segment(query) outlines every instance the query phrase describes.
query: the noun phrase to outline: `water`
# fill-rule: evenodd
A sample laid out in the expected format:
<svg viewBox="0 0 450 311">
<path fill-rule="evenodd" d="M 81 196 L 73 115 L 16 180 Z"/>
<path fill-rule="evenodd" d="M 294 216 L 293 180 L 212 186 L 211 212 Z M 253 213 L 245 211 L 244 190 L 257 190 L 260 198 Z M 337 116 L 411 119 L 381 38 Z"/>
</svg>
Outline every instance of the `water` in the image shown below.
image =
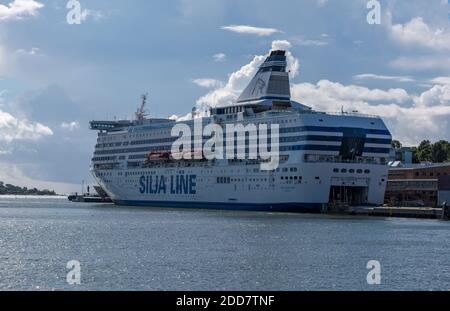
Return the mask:
<svg viewBox="0 0 450 311">
<path fill-rule="evenodd" d="M 450 223 L 429 220 L 387 219 L 269 213 L 212 211 L 116 207 L 112 205 L 78 204 L 68 202 L 64 199 L 0 197 L 0 290 L 450 290 Z M 72 259 L 81 262 L 81 285 L 68 285 L 66 279 L 66 263 Z M 380 260 L 382 284 L 378 286 L 368 285 L 366 279 L 369 271 L 366 267 L 368 260 Z"/>
</svg>

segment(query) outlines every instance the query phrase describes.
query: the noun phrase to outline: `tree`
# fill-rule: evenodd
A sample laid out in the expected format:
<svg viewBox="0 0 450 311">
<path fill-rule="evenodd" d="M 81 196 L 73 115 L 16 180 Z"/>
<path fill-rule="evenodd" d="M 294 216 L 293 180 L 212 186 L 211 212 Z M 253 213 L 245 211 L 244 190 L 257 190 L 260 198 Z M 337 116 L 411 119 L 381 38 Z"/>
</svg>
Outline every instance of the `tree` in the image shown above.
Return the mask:
<svg viewBox="0 0 450 311">
<path fill-rule="evenodd" d="M 440 140 L 432 145 L 431 149 L 431 153 L 432 161 L 435 163 L 442 163 L 449 159 L 450 151 L 450 144 L 448 141 Z"/>
<path fill-rule="evenodd" d="M 432 143 L 428 140 L 423 140 L 418 147 L 410 147 L 413 154 L 413 163 L 429 162 L 440 163 L 446 162 L 450 162 L 450 142 L 443 140 L 441 140 L 435 143 Z M 398 148 L 403 145 L 397 140 L 392 140 L 392 148 Z"/>
<path fill-rule="evenodd" d="M 396 140 L 392 140 L 392 146 L 394 149 L 398 149 L 402 148 L 402 145 L 400 141 Z"/>
<path fill-rule="evenodd" d="M 420 162 L 430 162 L 433 160 L 432 157 L 432 145 L 430 141 L 428 140 L 423 140 L 418 147 L 418 158 Z"/>
<path fill-rule="evenodd" d="M 415 164 L 419 164 L 420 162 L 418 154 L 418 149 L 417 147 L 413 147 L 411 148 L 412 154 L 412 162 Z"/>
</svg>

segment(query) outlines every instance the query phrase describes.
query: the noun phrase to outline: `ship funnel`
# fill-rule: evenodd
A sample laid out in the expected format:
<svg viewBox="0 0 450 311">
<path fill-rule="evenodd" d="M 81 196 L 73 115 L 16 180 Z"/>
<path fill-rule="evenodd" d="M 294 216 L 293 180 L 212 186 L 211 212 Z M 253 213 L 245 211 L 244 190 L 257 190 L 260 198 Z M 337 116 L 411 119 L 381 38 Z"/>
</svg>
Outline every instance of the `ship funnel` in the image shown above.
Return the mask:
<svg viewBox="0 0 450 311">
<path fill-rule="evenodd" d="M 237 103 L 244 103 L 263 100 L 290 101 L 290 88 L 289 75 L 286 71 L 287 65 L 285 51 L 280 50 L 271 51 L 269 58 L 268 56 L 252 80 L 242 93 L 238 99 Z"/>
</svg>

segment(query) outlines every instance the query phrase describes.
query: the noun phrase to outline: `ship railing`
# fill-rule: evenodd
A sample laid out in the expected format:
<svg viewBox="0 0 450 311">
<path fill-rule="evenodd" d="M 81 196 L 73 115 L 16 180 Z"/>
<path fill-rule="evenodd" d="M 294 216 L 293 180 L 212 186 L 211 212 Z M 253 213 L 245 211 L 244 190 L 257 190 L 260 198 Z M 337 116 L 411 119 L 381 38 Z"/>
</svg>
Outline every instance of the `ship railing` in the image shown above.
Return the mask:
<svg viewBox="0 0 450 311">
<path fill-rule="evenodd" d="M 294 114 L 301 115 L 308 115 L 312 114 L 321 115 L 344 116 L 357 117 L 361 117 L 375 119 L 381 119 L 381 117 L 377 115 L 365 114 L 356 111 L 352 112 L 330 112 L 311 110 L 303 110 L 292 108 L 286 109 L 273 109 L 265 112 L 265 117 L 269 117 L 272 115 Z M 244 119 L 259 119 L 263 116 L 256 114 L 254 115 L 245 115 Z"/>
</svg>

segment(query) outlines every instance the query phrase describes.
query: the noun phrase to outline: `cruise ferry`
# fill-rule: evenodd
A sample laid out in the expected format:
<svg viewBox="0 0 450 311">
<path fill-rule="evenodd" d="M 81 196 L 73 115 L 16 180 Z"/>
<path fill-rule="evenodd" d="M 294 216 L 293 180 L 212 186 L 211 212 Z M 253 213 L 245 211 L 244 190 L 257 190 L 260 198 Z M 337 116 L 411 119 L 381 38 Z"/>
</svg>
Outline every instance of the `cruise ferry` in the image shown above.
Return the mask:
<svg viewBox="0 0 450 311">
<path fill-rule="evenodd" d="M 115 204 L 123 205 L 177 208 L 188 208 L 304 212 L 319 212 L 326 206 L 341 204 L 346 205 L 378 205 L 383 203 L 388 173 L 387 163 L 391 146 L 392 137 L 383 120 L 378 117 L 346 112 L 328 113 L 317 111 L 291 99 L 285 51 L 278 50 L 271 52 L 233 106 L 212 107 L 207 116 L 186 121 L 151 118 L 145 114 L 146 95 L 134 120 L 108 121 L 90 121 L 90 128 L 99 132 L 90 171 Z M 173 135 L 172 129 L 181 123 L 192 129 L 192 141 L 195 135 L 194 126 L 200 121 L 202 125 L 215 124 L 223 127 L 232 124 L 278 125 L 278 138 L 279 164 L 271 169 L 262 169 L 263 158 L 241 158 L 207 159 L 200 150 L 183 150 L 196 156 L 179 158 L 174 156 L 172 146 L 181 137 Z M 211 137 L 201 137 L 201 142 L 205 143 Z"/>
</svg>

